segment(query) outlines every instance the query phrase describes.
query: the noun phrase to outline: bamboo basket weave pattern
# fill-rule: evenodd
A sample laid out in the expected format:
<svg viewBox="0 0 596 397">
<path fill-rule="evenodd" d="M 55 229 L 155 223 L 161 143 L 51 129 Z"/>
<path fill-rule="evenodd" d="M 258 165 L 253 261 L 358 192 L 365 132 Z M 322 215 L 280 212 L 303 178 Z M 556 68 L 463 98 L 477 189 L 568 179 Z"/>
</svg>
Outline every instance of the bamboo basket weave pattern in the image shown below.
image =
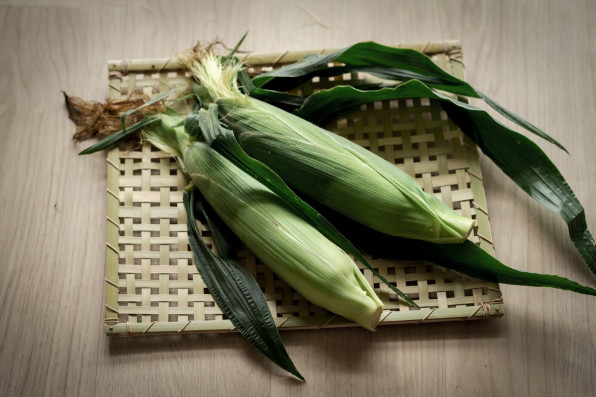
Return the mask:
<svg viewBox="0 0 596 397">
<path fill-rule="evenodd" d="M 107 223 L 105 332 L 110 335 L 194 332 L 223 332 L 235 329 L 213 301 L 193 263 L 186 227 L 186 216 L 182 202 L 182 191 L 188 182 L 171 157 L 144 143 L 140 148 L 110 150 L 107 157 Z M 477 225 L 469 238 L 490 254 L 494 254 L 477 149 L 446 116 L 438 103 L 430 100 L 409 99 L 375 103 L 364 107 L 348 117 L 337 120 L 328 128 L 379 154 L 414 177 L 426 192 L 434 194 L 464 216 L 474 218 Z M 386 305 L 380 325 L 488 318 L 503 315 L 502 299 L 498 284 L 469 278 L 436 264 L 385 260 L 365 255 L 368 261 L 385 277 L 420 305 L 418 310 L 405 304 L 367 269 L 362 271 Z M 242 249 L 238 257 L 261 286 L 278 327 L 284 329 L 335 327 L 356 325 L 307 302 L 267 268 L 249 251 Z M 153 60 L 115 61 L 109 63 L 110 98 L 117 99 L 140 89 L 151 97 L 188 80 L 188 72 L 166 59 Z M 460 46 L 456 41 L 407 46 L 427 54 L 444 69 L 460 78 L 464 78 Z M 249 73 L 256 73 L 299 60 L 306 52 L 269 55 L 249 55 L 243 60 L 250 66 Z M 360 74 L 348 74 L 337 80 L 316 79 L 300 88 L 305 92 L 327 88 L 346 80 L 362 79 Z M 207 227 L 200 224 L 204 240 L 216 250 Z"/>
</svg>

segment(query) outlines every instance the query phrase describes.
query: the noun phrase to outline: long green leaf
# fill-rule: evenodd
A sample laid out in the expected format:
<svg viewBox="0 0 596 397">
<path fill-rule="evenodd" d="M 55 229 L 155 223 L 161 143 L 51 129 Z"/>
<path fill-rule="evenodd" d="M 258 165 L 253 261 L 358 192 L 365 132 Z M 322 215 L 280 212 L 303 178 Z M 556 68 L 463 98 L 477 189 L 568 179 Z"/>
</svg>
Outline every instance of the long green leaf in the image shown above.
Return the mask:
<svg viewBox="0 0 596 397">
<path fill-rule="evenodd" d="M 311 79 L 315 76 L 323 77 L 353 72 L 364 72 L 385 79 L 392 80 L 407 81 L 412 79 L 421 81 L 434 88 L 460 95 L 483 99 L 490 106 L 505 117 L 522 127 L 566 151 L 563 145 L 537 127 L 503 107 L 465 82 L 446 72 L 425 55 L 415 50 L 385 46 L 374 42 L 361 42 L 346 48 L 324 55 L 309 55 L 300 61 L 260 75 L 253 78 L 253 82 L 257 88 L 265 88 L 278 91 L 286 91 Z M 328 64 L 333 61 L 343 63 L 343 66 L 329 67 Z"/>
<path fill-rule="evenodd" d="M 284 91 L 294 86 L 292 79 L 299 78 L 311 78 L 315 76 L 322 76 L 337 75 L 357 71 L 367 72 L 381 78 L 393 80 L 403 80 L 416 79 L 427 82 L 437 88 L 444 89 L 457 94 L 477 97 L 475 90 L 467 83 L 451 75 L 439 67 L 429 58 L 420 52 L 410 49 L 389 47 L 373 42 L 361 42 L 329 54 L 309 55 L 300 61 L 255 77 L 253 81 L 257 87 L 267 88 Z M 344 66 L 328 68 L 330 62 L 342 62 Z"/>
<path fill-rule="evenodd" d="M 437 100 L 450 117 L 466 135 L 470 137 L 494 163 L 517 184 L 532 197 L 559 215 L 568 225 L 571 239 L 592 272 L 596 274 L 596 244 L 586 224 L 584 209 L 562 175 L 542 150 L 531 140 L 496 121 L 485 111 L 437 92 L 420 82 L 413 80 L 391 89 L 387 88 L 374 91 L 363 91 L 347 86 L 340 86 L 311 95 L 296 113 L 316 123 L 321 123 L 337 115 L 352 111 L 363 104 L 376 101 L 407 98 L 429 98 Z"/>
<path fill-rule="evenodd" d="M 80 152 L 79 155 L 85 155 L 97 152 L 103 150 L 111 148 L 115 146 L 132 134 L 138 132 L 147 126 L 159 120 L 159 118 L 155 116 L 146 116 L 138 122 L 127 128 L 119 131 L 113 134 L 108 136 L 97 143 Z"/>
<path fill-rule="evenodd" d="M 284 110 L 292 110 L 301 106 L 306 98 L 299 96 L 277 91 L 264 89 L 260 88 L 255 88 L 249 93 L 252 97 L 274 103 L 278 107 L 284 108 Z"/>
<path fill-rule="evenodd" d="M 242 44 L 246 37 L 248 33 L 248 31 L 247 30 L 235 46 L 230 52 L 230 53 L 222 58 L 227 59 L 232 59 L 234 58 L 236 53 Z"/>
<path fill-rule="evenodd" d="M 315 227 L 326 237 L 348 253 L 352 255 L 370 270 L 377 277 L 391 288 L 394 292 L 411 305 L 417 306 L 415 302 L 375 270 L 355 247 L 330 223 L 309 205 L 307 204 L 290 189 L 281 178 L 265 165 L 259 161 L 247 155 L 237 142 L 233 132 L 219 124 L 217 117 L 217 105 L 211 104 L 208 110 L 200 110 L 205 114 L 209 114 L 212 121 L 203 123 L 201 128 L 208 144 L 246 173 L 259 181 L 285 201 L 301 216 Z"/>
<path fill-rule="evenodd" d="M 476 91 L 485 102 L 492 108 L 505 117 L 510 120 L 529 131 L 554 144 L 563 150 L 568 153 L 567 149 L 560 143 L 545 133 L 539 128 L 528 121 L 520 117 L 502 106 L 495 101 L 490 98 L 479 91 Z"/>
<path fill-rule="evenodd" d="M 316 208 L 326 217 L 343 233 L 360 248 L 372 255 L 384 258 L 411 261 L 427 261 L 456 271 L 465 275 L 479 279 L 506 284 L 556 288 L 596 296 L 596 290 L 559 276 L 520 271 L 505 265 L 469 240 L 461 244 L 435 244 L 422 241 L 390 236 L 366 227 L 329 209 L 318 206 Z"/>
<path fill-rule="evenodd" d="M 284 347 L 279 333 L 260 288 L 255 279 L 239 264 L 231 258 L 217 258 L 203 241 L 199 230 L 196 224 L 196 215 L 199 211 L 208 223 L 211 230 L 217 231 L 215 235 L 219 239 L 220 233 L 219 222 L 214 211 L 209 211 L 201 199 L 198 192 L 195 188 L 187 188 L 184 192 L 183 199 L 185 208 L 187 212 L 187 221 L 189 240 L 195 264 L 202 278 L 218 306 L 230 319 L 232 323 L 247 340 L 262 353 L 279 366 L 302 380 L 303 376 L 297 370 Z M 224 248 L 226 256 L 232 256 L 232 251 Z M 220 239 L 221 247 L 228 247 Z"/>
<path fill-rule="evenodd" d="M 137 108 L 126 111 L 121 117 L 121 122 L 123 130 L 126 130 L 125 123 L 126 118 L 132 114 L 148 106 L 160 101 L 168 96 L 185 85 L 186 84 L 181 84 L 181 85 L 174 87 L 159 95 L 150 99 L 150 100 L 145 103 Z"/>
</svg>

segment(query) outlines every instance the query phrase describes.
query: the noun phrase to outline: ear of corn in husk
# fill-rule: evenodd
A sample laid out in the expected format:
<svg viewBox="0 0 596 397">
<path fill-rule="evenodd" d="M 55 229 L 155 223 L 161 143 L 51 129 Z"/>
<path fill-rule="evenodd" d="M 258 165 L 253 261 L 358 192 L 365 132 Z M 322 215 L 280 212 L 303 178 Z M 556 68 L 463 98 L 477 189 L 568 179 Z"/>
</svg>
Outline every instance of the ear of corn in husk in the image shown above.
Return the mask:
<svg viewBox="0 0 596 397">
<path fill-rule="evenodd" d="M 260 260 L 310 302 L 351 320 L 370 330 L 376 327 L 383 309 L 383 305 L 352 259 L 343 251 L 295 213 L 275 194 L 204 143 L 196 142 L 191 144 L 184 156 L 185 168 L 195 184 L 215 211 L 230 228 Z"/>
<path fill-rule="evenodd" d="M 246 150 L 276 171 L 289 185 L 309 197 L 369 227 L 390 235 L 419 239 L 436 243 L 462 243 L 473 229 L 474 221 L 461 216 L 432 195 L 425 193 L 411 177 L 401 170 L 373 153 L 292 114 L 241 93 L 236 82 L 236 75 L 242 66 L 238 62 L 221 60 L 213 55 L 206 54 L 200 61 L 189 61 L 189 67 L 219 107 L 221 115 L 238 136 L 245 132 L 257 131 L 294 139 L 282 142 L 283 138 L 266 140 L 263 135 L 243 140 Z M 275 155 L 269 154 L 270 150 L 258 149 L 259 144 L 275 146 Z M 318 182 L 309 184 L 309 180 Z M 299 145 L 301 150 L 295 151 Z"/>
<path fill-rule="evenodd" d="M 329 207 L 333 207 L 338 195 L 342 200 L 342 212 L 362 224 L 368 226 L 386 234 L 394 235 L 396 230 L 400 230 L 401 237 L 416 238 L 423 236 L 428 240 L 436 239 L 444 242 L 460 230 L 469 228 L 471 220 L 457 215 L 452 211 L 447 211 L 442 203 L 432 202 L 433 196 L 423 200 L 414 200 L 400 190 L 396 194 L 396 187 L 363 161 L 356 161 L 347 153 L 339 153 L 323 145 L 286 136 L 255 132 L 239 133 L 239 142 L 249 155 L 265 163 L 297 190 Z M 436 213 L 441 210 L 440 226 L 431 226 L 434 219 L 429 219 L 428 213 Z M 408 212 L 402 208 L 412 208 Z"/>
</svg>

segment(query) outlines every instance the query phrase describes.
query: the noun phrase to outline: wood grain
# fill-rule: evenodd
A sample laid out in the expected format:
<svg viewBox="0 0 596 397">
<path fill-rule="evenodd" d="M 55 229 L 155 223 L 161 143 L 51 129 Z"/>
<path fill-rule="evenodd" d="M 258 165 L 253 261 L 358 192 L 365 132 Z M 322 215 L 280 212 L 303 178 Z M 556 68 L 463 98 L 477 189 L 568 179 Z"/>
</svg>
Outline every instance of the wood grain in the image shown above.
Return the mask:
<svg viewBox="0 0 596 397">
<path fill-rule="evenodd" d="M 0 324 L 4 325 L 0 346 L 0 388 L 6 396 L 114 395 L 126 392 L 140 395 L 373 396 L 461 396 L 596 395 L 596 315 L 592 309 L 594 298 L 557 290 L 503 286 L 507 314 L 501 319 L 484 322 L 389 326 L 372 333 L 359 329 L 284 332 L 282 336 L 295 363 L 309 381 L 302 384 L 285 375 L 234 334 L 108 339 L 102 334 L 105 195 L 105 165 L 102 153 L 81 159 L 75 154 L 83 147 L 69 141 L 73 131 L 62 102 L 61 91 L 98 101 L 107 96 L 106 64 L 109 59 L 165 57 L 198 41 L 220 40 L 232 44 L 248 30 L 246 50 L 265 52 L 341 46 L 368 39 L 386 43 L 457 39 L 462 42 L 468 80 L 486 94 L 541 127 L 568 147 L 571 156 L 545 143 L 539 143 L 563 173 L 585 207 L 590 228 L 596 232 L 596 186 L 594 180 L 596 137 L 592 130 L 596 122 L 596 32 L 592 22 L 596 19 L 596 5 L 590 0 L 510 1 L 281 1 L 206 1 L 22 1 L 0 0 L 0 141 L 0 225 L 4 233 L 0 241 Z M 533 202 L 486 159 L 481 160 L 498 259 L 522 270 L 559 274 L 594 287 L 595 281 L 568 239 L 566 227 L 560 219 Z"/>
</svg>

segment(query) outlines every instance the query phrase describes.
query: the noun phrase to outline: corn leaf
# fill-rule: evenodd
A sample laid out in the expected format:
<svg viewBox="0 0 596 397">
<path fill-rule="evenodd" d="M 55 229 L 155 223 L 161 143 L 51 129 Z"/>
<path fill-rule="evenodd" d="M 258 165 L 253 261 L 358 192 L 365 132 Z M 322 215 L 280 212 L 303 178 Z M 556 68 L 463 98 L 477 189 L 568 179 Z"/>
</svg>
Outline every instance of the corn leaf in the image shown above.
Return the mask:
<svg viewBox="0 0 596 397">
<path fill-rule="evenodd" d="M 188 187 L 184 192 L 183 200 L 187 215 L 187 221 L 189 240 L 195 264 L 204 282 L 219 307 L 230 319 L 239 332 L 258 350 L 279 366 L 302 380 L 303 376 L 297 370 L 284 347 L 278 330 L 259 286 L 254 278 L 237 262 L 233 258 L 236 250 L 227 242 L 236 240 L 229 235 L 225 228 L 219 226 L 224 223 L 219 221 L 216 214 L 203 201 L 197 189 Z M 223 254 L 222 258 L 216 257 L 203 241 L 196 223 L 196 217 L 200 214 L 205 219 L 213 233 L 218 247 Z"/>
<path fill-rule="evenodd" d="M 238 77 L 238 79 L 240 86 L 241 91 L 246 94 L 248 94 L 256 88 L 254 84 L 245 69 L 243 69 L 239 72 Z"/>
<path fill-rule="evenodd" d="M 199 111 L 192 110 L 186 117 L 184 123 L 185 131 L 193 138 L 197 139 L 200 131 L 199 126 L 201 122 L 201 115 Z"/>
<path fill-rule="evenodd" d="M 483 99 L 486 103 L 502 115 L 522 127 L 566 151 L 563 145 L 534 125 L 504 108 L 465 82 L 446 72 L 425 55 L 415 50 L 385 46 L 374 42 L 362 42 L 326 55 L 309 55 L 300 61 L 260 75 L 253 78 L 253 82 L 257 88 L 265 88 L 278 91 L 286 91 L 299 85 L 317 76 L 322 77 L 335 76 L 352 72 L 364 72 L 383 79 L 405 81 L 415 79 L 423 82 L 431 87 L 455 94 Z M 329 62 L 341 62 L 343 66 L 328 67 Z"/>
<path fill-rule="evenodd" d="M 460 273 L 474 278 L 506 284 L 540 287 L 547 287 L 572 291 L 577 293 L 596 296 L 596 290 L 559 276 L 520 271 L 507 266 L 468 239 L 462 244 L 436 244 L 428 242 L 391 236 L 379 232 L 362 225 L 334 211 L 319 205 L 313 204 L 321 213 L 335 225 L 338 229 L 358 247 L 371 255 L 389 259 L 411 261 L 427 261 L 456 271 Z"/>
<path fill-rule="evenodd" d="M 196 99 L 195 104 L 192 111 L 197 111 L 201 108 L 203 104 L 211 103 L 213 100 L 204 86 L 200 85 L 194 81 L 191 81 L 190 84 L 193 94 Z"/>
<path fill-rule="evenodd" d="M 239 72 L 238 76 L 239 84 L 240 82 L 240 87 L 243 92 L 247 93 L 254 89 L 255 87 L 251 79 L 245 69 L 244 69 Z M 231 51 L 228 55 L 222 57 L 222 62 L 227 62 L 225 61 L 233 60 L 236 62 L 240 62 L 235 55 L 241 45 L 245 39 L 249 31 L 247 31 Z"/>
<path fill-rule="evenodd" d="M 245 39 L 248 33 L 248 31 L 247 30 L 235 46 L 230 52 L 229 54 L 222 58 L 227 59 L 234 59 L 235 57 L 236 52 L 237 52 Z"/>
<path fill-rule="evenodd" d="M 316 123 L 324 122 L 332 117 L 350 112 L 363 104 L 375 101 L 405 98 L 429 98 L 437 100 L 449 116 L 482 150 L 499 168 L 532 197 L 559 215 L 567 223 L 571 239 L 592 272 L 596 274 L 596 245 L 590 232 L 587 228 L 584 209 L 560 172 L 541 149 L 531 140 L 496 121 L 486 112 L 433 90 L 421 82 L 414 80 L 392 88 L 386 88 L 374 91 L 363 91 L 347 86 L 340 86 L 311 95 L 296 113 Z"/>
<path fill-rule="evenodd" d="M 264 73 L 253 78 L 253 83 L 258 87 L 285 91 L 296 86 L 294 81 L 310 80 L 315 76 L 324 77 L 357 71 L 369 73 L 384 79 L 395 80 L 402 80 L 417 79 L 426 82 L 434 87 L 446 90 L 461 95 L 479 97 L 474 89 L 467 83 L 451 75 L 439 67 L 429 58 L 420 52 L 410 49 L 389 47 L 373 42 L 361 42 L 329 54 L 309 55 L 302 60 L 270 72 Z M 332 62 L 339 62 L 345 64 L 342 66 L 327 66 Z M 297 78 L 302 80 L 293 80 Z"/>
<path fill-rule="evenodd" d="M 148 101 L 142 105 L 137 108 L 126 111 L 121 117 L 121 122 L 123 130 L 126 130 L 125 123 L 126 118 L 132 114 L 144 108 L 160 101 L 164 99 L 171 94 L 183 87 L 185 84 L 180 85 L 172 88 L 155 97 L 152 98 Z"/>
<path fill-rule="evenodd" d="M 288 111 L 300 107 L 304 102 L 305 98 L 300 96 L 295 95 L 277 91 L 264 89 L 260 88 L 255 88 L 250 92 L 250 96 L 259 99 L 266 100 L 270 102 L 275 103 L 276 106 Z"/>
<path fill-rule="evenodd" d="M 137 133 L 145 127 L 159 120 L 159 118 L 154 116 L 146 116 L 138 122 L 127 128 L 119 131 L 113 134 L 108 136 L 97 143 L 80 152 L 79 155 L 85 155 L 90 154 L 107 149 L 111 148 L 115 146 L 121 142 L 133 133 Z"/>
</svg>

